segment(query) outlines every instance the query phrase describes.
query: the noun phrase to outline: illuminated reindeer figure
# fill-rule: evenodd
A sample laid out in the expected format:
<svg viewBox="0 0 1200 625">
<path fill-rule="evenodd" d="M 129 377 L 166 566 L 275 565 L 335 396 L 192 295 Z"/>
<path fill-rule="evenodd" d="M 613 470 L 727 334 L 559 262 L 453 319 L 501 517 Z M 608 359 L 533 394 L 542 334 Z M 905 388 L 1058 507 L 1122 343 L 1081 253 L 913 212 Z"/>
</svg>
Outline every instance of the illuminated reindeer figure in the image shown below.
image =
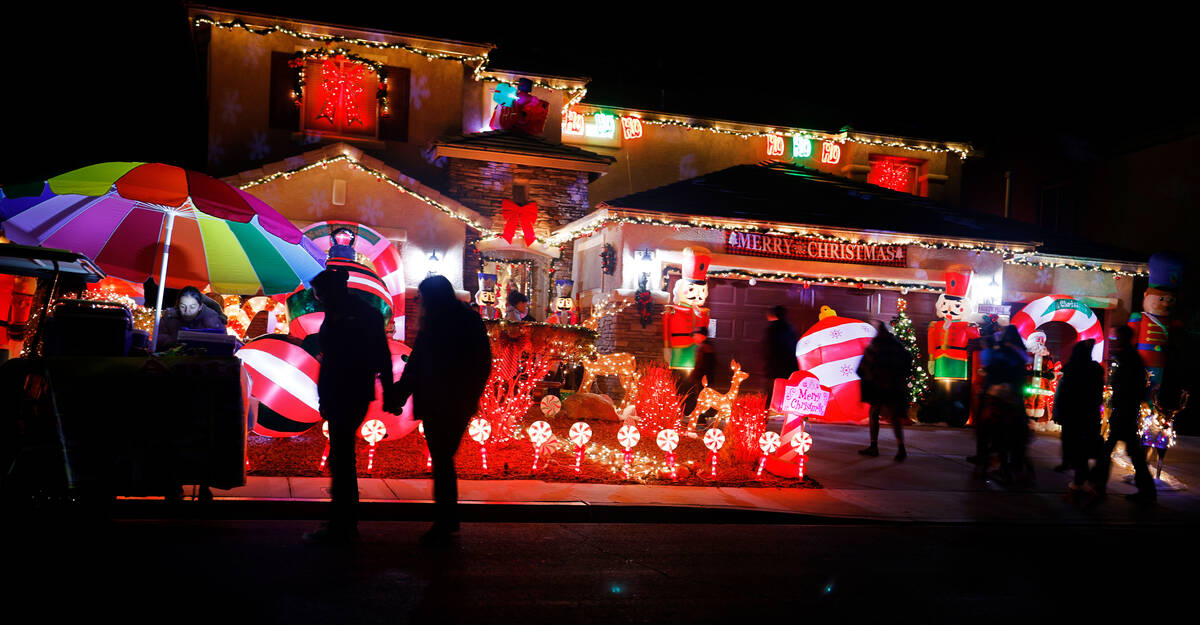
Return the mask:
<svg viewBox="0 0 1200 625">
<path fill-rule="evenodd" d="M 722 394 L 707 385 L 707 377 L 702 378 L 703 387 L 698 396 L 696 406 L 689 416 L 688 430 L 694 432 L 698 423 L 699 416 L 709 409 L 714 409 L 718 410 L 717 423 L 727 423 L 731 415 L 733 406 L 739 393 L 740 384 L 749 377 L 749 373 L 744 372 L 736 360 L 731 360 L 731 368 L 733 372 L 729 392 Z"/>
<path fill-rule="evenodd" d="M 625 392 L 620 409 L 621 413 L 636 398 L 638 380 L 635 355 L 628 353 L 599 354 L 594 360 L 582 362 L 585 372 L 579 389 L 581 393 L 589 390 L 598 375 L 616 375 Z"/>
</svg>

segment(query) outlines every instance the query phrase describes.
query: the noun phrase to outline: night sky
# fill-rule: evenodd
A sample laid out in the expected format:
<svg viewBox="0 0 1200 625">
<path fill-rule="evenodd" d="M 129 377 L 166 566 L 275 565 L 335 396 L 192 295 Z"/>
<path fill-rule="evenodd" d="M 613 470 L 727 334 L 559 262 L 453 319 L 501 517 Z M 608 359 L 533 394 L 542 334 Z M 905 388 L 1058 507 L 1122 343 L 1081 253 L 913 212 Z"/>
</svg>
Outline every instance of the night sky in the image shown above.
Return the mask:
<svg viewBox="0 0 1200 625">
<path fill-rule="evenodd" d="M 439 12 L 409 3 L 259 2 L 226 1 L 222 6 L 315 20 L 495 44 L 491 68 L 591 78 L 587 102 L 835 131 L 842 127 L 942 140 L 970 141 L 995 160 L 1034 150 L 1061 150 L 1073 158 L 1087 159 L 1195 131 L 1187 39 L 1170 31 L 1170 18 L 1122 14 L 1103 24 L 1063 15 L 1007 12 L 955 20 L 926 6 L 921 11 L 941 17 L 877 14 L 865 5 L 838 12 L 807 6 L 787 12 L 752 7 L 749 13 L 733 13 L 731 6 L 683 12 L 643 11 L 608 3 L 553 4 L 541 9 L 503 2 L 467 9 L 457 3 Z M 131 10 L 118 2 L 71 8 L 52 6 L 3 20 L 6 45 L 3 118 L 9 121 L 0 168 L 0 184 L 41 178 L 89 163 L 107 160 L 158 160 L 202 167 L 203 139 L 194 121 L 203 117 L 202 93 L 182 3 L 152 2 Z"/>
</svg>

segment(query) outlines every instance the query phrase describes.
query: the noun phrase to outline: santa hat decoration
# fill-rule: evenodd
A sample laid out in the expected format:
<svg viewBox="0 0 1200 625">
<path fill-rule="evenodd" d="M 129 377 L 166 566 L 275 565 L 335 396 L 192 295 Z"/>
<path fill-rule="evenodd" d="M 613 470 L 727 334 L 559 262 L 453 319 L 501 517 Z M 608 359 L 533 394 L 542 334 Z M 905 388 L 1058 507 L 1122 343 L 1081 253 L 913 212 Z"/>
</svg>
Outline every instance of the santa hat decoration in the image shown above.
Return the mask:
<svg viewBox="0 0 1200 625">
<path fill-rule="evenodd" d="M 945 272 L 946 295 L 961 298 L 966 297 L 970 279 L 970 273 L 965 273 L 954 271 L 949 271 Z"/>
<path fill-rule="evenodd" d="M 704 284 L 707 280 L 707 272 L 711 262 L 711 253 L 707 248 L 696 246 L 684 248 L 683 255 L 682 278 L 690 281 L 694 283 Z"/>
<path fill-rule="evenodd" d="M 1184 262 L 1182 258 L 1176 254 L 1160 252 L 1152 255 L 1149 259 L 1149 288 L 1169 292 L 1175 292 L 1180 286 Z"/>
</svg>

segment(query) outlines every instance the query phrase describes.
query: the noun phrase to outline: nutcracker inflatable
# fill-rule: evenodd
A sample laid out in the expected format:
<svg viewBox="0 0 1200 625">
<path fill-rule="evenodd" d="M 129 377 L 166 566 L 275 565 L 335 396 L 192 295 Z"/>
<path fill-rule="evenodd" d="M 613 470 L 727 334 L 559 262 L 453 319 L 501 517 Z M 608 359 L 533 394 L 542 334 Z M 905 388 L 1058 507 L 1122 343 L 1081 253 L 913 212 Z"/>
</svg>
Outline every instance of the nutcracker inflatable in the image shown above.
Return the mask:
<svg viewBox="0 0 1200 625">
<path fill-rule="evenodd" d="M 1136 344 L 1150 377 L 1151 390 L 1156 389 L 1161 383 L 1166 357 L 1165 351 L 1170 331 L 1173 325 L 1171 318 L 1181 280 L 1183 264 L 1182 259 L 1175 255 L 1166 253 L 1156 253 L 1149 258 L 1149 287 L 1145 292 L 1142 304 L 1142 312 L 1131 315 L 1128 323 L 1135 333 Z"/>
<path fill-rule="evenodd" d="M 945 272 L 946 291 L 939 296 L 936 305 L 938 320 L 930 323 L 928 334 L 928 349 L 930 357 L 929 370 L 936 379 L 962 380 L 967 378 L 968 368 L 968 358 L 967 345 L 969 340 L 980 337 L 977 326 L 962 320 L 969 306 L 966 296 L 970 278 L 970 273 Z"/>
<path fill-rule="evenodd" d="M 695 363 L 695 345 L 691 334 L 698 328 L 707 328 L 709 323 L 709 310 L 702 307 L 708 298 L 707 272 L 711 262 L 711 251 L 701 247 L 688 247 L 683 250 L 684 258 L 681 278 L 675 285 L 673 292 L 673 303 L 665 307 L 663 320 L 665 356 L 671 368 L 682 369 L 692 369 Z"/>
</svg>

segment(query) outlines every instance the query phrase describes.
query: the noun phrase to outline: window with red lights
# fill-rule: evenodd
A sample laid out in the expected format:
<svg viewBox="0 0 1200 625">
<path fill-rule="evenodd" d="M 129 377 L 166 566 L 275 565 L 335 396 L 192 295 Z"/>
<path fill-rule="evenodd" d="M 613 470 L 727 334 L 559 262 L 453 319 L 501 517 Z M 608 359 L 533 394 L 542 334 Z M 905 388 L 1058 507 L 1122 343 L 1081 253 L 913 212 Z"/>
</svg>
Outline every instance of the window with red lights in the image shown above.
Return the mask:
<svg viewBox="0 0 1200 625">
<path fill-rule="evenodd" d="M 294 96 L 297 69 L 289 65 L 291 55 L 281 52 L 272 53 L 270 104 L 270 127 L 340 138 L 399 141 L 407 141 L 409 108 L 410 69 L 386 66 L 386 93 L 389 108 L 381 112 L 378 84 L 378 74 L 370 68 L 346 59 L 310 60 L 304 65 L 303 96 L 299 107 Z"/>
<path fill-rule="evenodd" d="M 902 157 L 872 154 L 870 158 L 870 169 L 867 179 L 868 183 L 905 193 L 922 196 L 927 196 L 926 172 L 927 162 L 923 160 Z"/>
</svg>

